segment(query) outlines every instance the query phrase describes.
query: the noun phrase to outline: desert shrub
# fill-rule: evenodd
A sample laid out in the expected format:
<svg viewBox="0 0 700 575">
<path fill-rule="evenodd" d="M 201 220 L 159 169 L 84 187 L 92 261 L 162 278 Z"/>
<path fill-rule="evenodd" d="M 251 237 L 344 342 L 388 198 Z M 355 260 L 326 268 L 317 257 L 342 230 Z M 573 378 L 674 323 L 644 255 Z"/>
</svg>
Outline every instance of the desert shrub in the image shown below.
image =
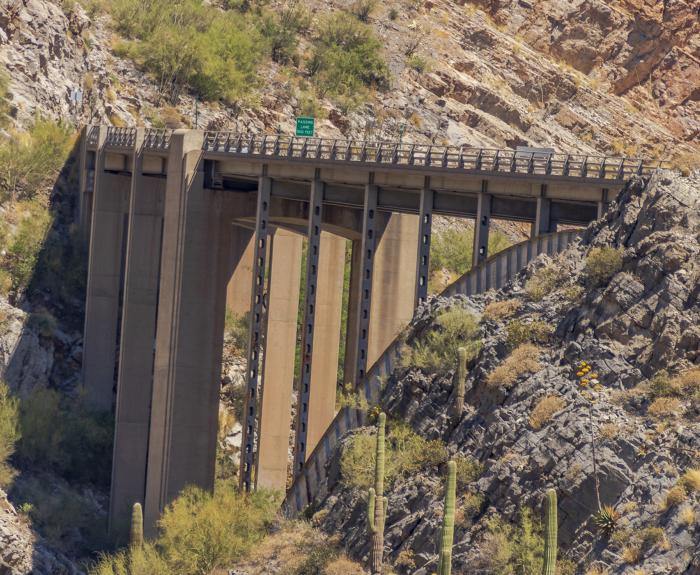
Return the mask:
<svg viewBox="0 0 700 575">
<path fill-rule="evenodd" d="M 51 216 L 45 203 L 37 199 L 16 204 L 15 209 L 19 221 L 12 235 L 7 241 L 6 253 L 1 263 L 2 268 L 6 271 L 11 281 L 11 290 L 16 296 L 25 292 L 34 274 L 46 236 L 48 230 L 51 224 Z"/>
<path fill-rule="evenodd" d="M 429 61 L 425 57 L 415 54 L 407 59 L 406 63 L 408 67 L 417 72 L 421 74 L 427 71 L 429 67 Z"/>
<path fill-rule="evenodd" d="M 227 339 L 229 339 L 237 351 L 243 354 L 247 353 L 249 341 L 249 313 L 241 316 L 234 313 L 229 309 L 227 309 L 225 319 L 225 334 Z"/>
<path fill-rule="evenodd" d="M 683 485 L 678 484 L 673 487 L 667 492 L 664 500 L 661 506 L 661 510 L 664 511 L 686 501 L 688 497 L 687 491 Z"/>
<path fill-rule="evenodd" d="M 502 386 L 508 388 L 512 386 L 520 375 L 529 375 L 535 373 L 541 369 L 541 365 L 539 359 L 540 349 L 532 344 L 523 344 L 515 349 L 504 361 L 501 365 L 495 368 L 488 376 L 487 380 L 488 386 Z"/>
<path fill-rule="evenodd" d="M 379 0 L 355 0 L 351 7 L 352 13 L 361 21 L 366 23 L 376 8 Z"/>
<path fill-rule="evenodd" d="M 394 562 L 394 566 L 403 570 L 413 570 L 416 566 L 415 560 L 415 556 L 414 552 L 410 549 L 406 549 L 401 551 Z"/>
<path fill-rule="evenodd" d="M 597 247 L 590 250 L 585 262 L 584 273 L 588 284 L 592 287 L 600 287 L 608 282 L 617 273 L 622 269 L 623 259 L 623 250 L 610 247 Z"/>
<path fill-rule="evenodd" d="M 700 468 L 693 468 L 687 470 L 683 475 L 680 480 L 680 484 L 690 493 L 696 492 L 700 491 Z"/>
<path fill-rule="evenodd" d="M 340 556 L 330 561 L 326 566 L 321 575 L 364 575 L 365 572 L 362 566 L 344 556 Z"/>
<path fill-rule="evenodd" d="M 188 488 L 166 509 L 159 523 L 160 534 L 155 544 L 173 572 L 184 575 L 207 575 L 213 571 L 233 564 L 247 554 L 253 545 L 263 538 L 265 530 L 275 515 L 278 503 L 276 494 L 262 490 L 247 494 L 239 493 L 232 485 L 218 484 L 213 496 L 197 488 Z"/>
<path fill-rule="evenodd" d="M 647 413 L 654 418 L 659 418 L 674 417 L 683 414 L 684 409 L 682 402 L 676 398 L 661 397 L 654 400 L 648 408 Z"/>
<path fill-rule="evenodd" d="M 696 515 L 694 510 L 692 506 L 688 505 L 681 509 L 680 513 L 680 517 L 681 521 L 685 526 L 690 527 L 694 525 L 696 521 Z"/>
<path fill-rule="evenodd" d="M 666 547 L 668 544 L 667 538 L 663 527 L 648 527 L 644 529 L 638 534 L 642 549 L 648 550 L 655 546 Z"/>
<path fill-rule="evenodd" d="M 447 459 L 447 451 L 445 446 L 440 440 L 426 440 L 412 431 L 410 427 L 402 423 L 390 424 L 386 442 L 385 481 L 387 485 L 392 485 L 397 478 L 410 475 L 420 469 L 441 464 Z M 344 450 L 341 459 L 341 471 L 344 481 L 351 486 L 364 489 L 374 485 L 376 435 L 361 432 L 353 436 Z"/>
<path fill-rule="evenodd" d="M 52 182 L 56 172 L 62 167 L 67 159 L 73 144 L 73 139 L 68 128 L 62 125 L 48 120 L 36 119 L 25 132 L 11 131 L 8 138 L 0 138 L 0 193 L 2 201 L 34 198 L 40 191 Z"/>
<path fill-rule="evenodd" d="M 14 452 L 16 442 L 19 440 L 20 434 L 18 422 L 19 410 L 18 401 L 10 395 L 9 388 L 4 382 L 0 381 L 0 487 L 7 486 L 14 476 L 12 468 L 9 464 L 9 460 Z"/>
<path fill-rule="evenodd" d="M 671 163 L 673 168 L 679 170 L 683 176 L 690 176 L 695 171 L 700 169 L 700 160 L 697 153 L 693 152 L 681 152 L 674 156 Z"/>
<path fill-rule="evenodd" d="M 478 320 L 469 312 L 458 305 L 436 316 L 434 327 L 415 340 L 411 348 L 405 350 L 403 357 L 404 365 L 439 372 L 443 372 L 455 368 L 457 361 L 459 347 L 466 347 L 468 360 L 476 356 L 480 348 Z"/>
<path fill-rule="evenodd" d="M 487 305 L 483 314 L 483 319 L 498 321 L 499 320 L 509 319 L 519 311 L 523 304 L 519 300 L 513 299 L 506 300 L 493 302 Z"/>
<path fill-rule="evenodd" d="M 655 398 L 670 397 L 700 399 L 700 368 L 692 368 L 671 378 L 666 371 L 659 372 L 649 381 L 648 388 L 651 396 Z"/>
<path fill-rule="evenodd" d="M 310 26 L 311 20 L 308 10 L 298 0 L 292 0 L 278 10 L 263 12 L 260 23 L 260 29 L 263 36 L 268 40 L 270 47 L 270 54 L 273 61 L 281 63 L 287 63 L 293 60 L 296 54 L 299 35 Z"/>
<path fill-rule="evenodd" d="M 639 545 L 633 544 L 625 547 L 622 552 L 621 557 L 624 563 L 632 564 L 636 564 L 641 560 L 642 556 L 642 550 Z"/>
<path fill-rule="evenodd" d="M 512 349 L 526 343 L 541 344 L 545 344 L 549 341 L 550 337 L 553 332 L 553 327 L 543 321 L 537 320 L 526 322 L 522 320 L 513 320 L 508 324 L 506 329 L 507 337 L 506 341 Z"/>
<path fill-rule="evenodd" d="M 547 295 L 555 291 L 567 283 L 567 276 L 561 273 L 561 271 L 555 263 L 553 262 L 535 271 L 525 284 L 525 291 L 533 301 L 540 301 Z"/>
<path fill-rule="evenodd" d="M 203 98 L 236 103 L 247 99 L 257 84 L 257 70 L 266 44 L 258 31 L 247 17 L 237 11 L 221 12 L 215 8 L 195 0 L 154 0 L 150 2 L 135 0 L 114 0 L 111 10 L 117 30 L 132 41 L 118 45 L 119 52 L 132 58 L 158 81 L 160 92 L 174 101 L 186 86 Z"/>
<path fill-rule="evenodd" d="M 53 315 L 45 307 L 38 307 L 35 311 L 31 313 L 28 319 L 29 327 L 38 334 L 48 338 L 52 336 L 57 327 L 57 321 Z"/>
<path fill-rule="evenodd" d="M 518 525 L 512 525 L 497 517 L 491 518 L 487 524 L 487 532 L 481 550 L 481 559 L 491 575 L 530 575 L 542 572 L 544 548 L 544 542 L 540 523 L 533 519 L 529 509 L 522 508 Z"/>
<path fill-rule="evenodd" d="M 9 98 L 9 88 L 11 80 L 9 75 L 4 71 L 0 71 L 0 127 L 5 127 L 10 123 L 11 104 Z"/>
<path fill-rule="evenodd" d="M 463 488 L 472 482 L 477 480 L 482 474 L 484 470 L 484 466 L 480 463 L 471 457 L 460 455 L 458 455 L 452 459 L 456 462 L 457 468 L 457 484 L 459 489 Z"/>
<path fill-rule="evenodd" d="M 90 569 L 90 575 L 171 575 L 172 573 L 168 565 L 152 544 L 146 543 L 143 547 L 134 549 L 127 551 L 121 551 L 111 555 L 103 554 L 95 566 Z"/>
<path fill-rule="evenodd" d="M 530 418 L 530 424 L 533 429 L 538 430 L 542 428 L 555 414 L 563 409 L 566 405 L 566 401 L 560 395 L 548 395 L 538 401 L 531 413 Z"/>
<path fill-rule="evenodd" d="M 106 488 L 110 482 L 113 432 L 112 414 L 92 412 L 81 399 L 73 400 L 54 390 L 38 388 L 28 397 L 21 402 L 19 421 L 21 438 L 17 445 L 17 457 L 25 466 L 52 471 L 68 480 L 95 484 Z"/>
<path fill-rule="evenodd" d="M 383 88 L 388 85 L 390 72 L 382 54 L 382 44 L 370 27 L 345 12 L 335 12 L 323 18 L 320 22 L 309 66 L 311 75 L 320 94 L 356 102 L 365 96 L 369 87 Z"/>
<path fill-rule="evenodd" d="M 433 235 L 431 242 L 430 257 L 430 269 L 431 281 L 436 272 L 443 271 L 449 272 L 450 276 L 455 279 L 461 276 L 472 268 L 473 243 L 474 239 L 473 228 L 448 228 Z M 493 255 L 510 246 L 512 242 L 503 234 L 493 229 L 489 235 L 489 254 Z M 436 286 L 432 285 L 431 290 L 434 294 Z"/>
</svg>

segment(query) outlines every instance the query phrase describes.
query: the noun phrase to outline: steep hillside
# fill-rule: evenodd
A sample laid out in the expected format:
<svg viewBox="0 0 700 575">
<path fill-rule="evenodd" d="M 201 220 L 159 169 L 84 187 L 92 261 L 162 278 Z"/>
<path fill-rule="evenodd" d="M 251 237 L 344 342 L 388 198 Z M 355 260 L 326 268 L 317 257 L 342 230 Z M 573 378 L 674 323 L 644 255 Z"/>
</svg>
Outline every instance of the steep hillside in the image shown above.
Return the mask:
<svg viewBox="0 0 700 575">
<path fill-rule="evenodd" d="M 569 3 L 558 0 L 477 0 L 473 2 L 440 0 L 375 2 L 304 2 L 309 17 L 295 39 L 299 46 L 286 64 L 263 60 L 257 69 L 257 97 L 234 106 L 203 102 L 196 105 L 192 96 L 181 92 L 169 103 L 153 83 L 127 58 L 112 53 L 112 45 L 118 45 L 111 20 L 98 0 L 85 0 L 90 17 L 76 1 L 6 0 L 0 5 L 1 59 L 11 74 L 18 119 L 28 118 L 36 111 L 79 121 L 106 119 L 118 124 L 186 123 L 209 127 L 291 132 L 294 116 L 310 112 L 324 118 L 318 134 L 336 137 L 367 137 L 489 146 L 539 145 L 574 151 L 647 156 L 666 160 L 698 151 L 700 66 L 697 7 L 689 0 L 660 4 L 638 0 L 577 0 Z M 335 10 L 357 10 L 358 3 L 372 7 L 366 19 L 379 36 L 390 73 L 389 83 L 352 106 L 326 95 L 310 79 L 310 51 L 324 17 Z M 82 104 L 71 104 L 71 96 L 77 88 L 82 91 Z M 269 3 L 274 13 L 288 4 L 276 1 Z"/>
<path fill-rule="evenodd" d="M 460 461 L 454 573 L 532 574 L 543 549 L 521 529 L 536 528 L 526 517 L 540 517 L 544 490 L 552 486 L 559 494 L 559 542 L 562 573 L 700 574 L 700 333 L 697 328 L 700 317 L 700 179 L 675 179 L 661 173 L 646 186 L 640 180 L 631 183 L 603 219 L 591 225 L 581 240 L 552 262 L 543 255 L 506 289 L 471 298 L 435 299 L 419 310 L 406 335 L 406 367 L 396 370 L 385 385 L 380 403 L 389 415 L 389 433 L 404 420 L 424 439 L 444 441 L 448 449 L 442 454 L 438 444 L 427 444 L 422 466 L 406 474 L 394 473 L 389 483 L 385 554 L 398 573 L 426 574 L 434 571 L 442 510 L 443 463 L 447 455 Z M 370 429 L 346 437 L 330 468 L 330 478 L 312 509 L 325 532 L 340 534 L 352 557 L 366 557 L 370 547 L 365 516 L 367 493 L 361 487 L 364 470 L 373 462 L 357 463 L 368 456 L 364 436 Z M 463 414 L 455 416 L 454 365 L 416 368 L 435 336 L 451 324 L 441 313 L 456 309 L 481 318 L 478 337 L 482 346 L 470 363 Z M 388 465 L 401 466 L 402 448 L 399 442 L 387 454 Z M 598 510 L 610 505 L 612 519 L 604 522 Z M 524 555 L 531 556 L 529 566 L 517 565 Z"/>
</svg>

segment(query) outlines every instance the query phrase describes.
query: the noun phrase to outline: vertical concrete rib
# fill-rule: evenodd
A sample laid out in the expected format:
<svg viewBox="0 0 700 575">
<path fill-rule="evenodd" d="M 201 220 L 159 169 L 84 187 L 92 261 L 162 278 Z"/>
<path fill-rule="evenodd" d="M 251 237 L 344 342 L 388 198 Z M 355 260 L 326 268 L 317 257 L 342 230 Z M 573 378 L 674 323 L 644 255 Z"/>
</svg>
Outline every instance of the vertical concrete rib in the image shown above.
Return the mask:
<svg viewBox="0 0 700 575">
<path fill-rule="evenodd" d="M 306 460 L 308 437 L 309 407 L 312 379 L 312 360 L 314 348 L 317 293 L 320 271 L 321 229 L 324 187 L 317 174 L 312 182 L 310 195 L 308 223 L 305 298 L 302 325 L 300 380 L 298 390 L 297 419 L 294 457 L 295 465 L 295 475 L 300 471 Z"/>
<path fill-rule="evenodd" d="M 488 252 L 489 232 L 491 216 L 492 197 L 488 192 L 488 183 L 485 179 L 482 183 L 482 191 L 478 196 L 477 211 L 474 233 L 474 245 L 473 252 L 472 267 L 476 267 L 488 258 Z"/>
<path fill-rule="evenodd" d="M 355 378 L 355 384 L 358 385 L 364 378 L 368 365 L 369 329 L 373 285 L 372 281 L 374 262 L 377 220 L 377 205 L 378 187 L 373 184 L 373 174 L 371 174 L 370 183 L 365 186 L 363 213 L 363 228 L 361 256 L 361 278 L 359 284 L 359 304 L 357 308 L 358 321 L 356 338 L 354 344 L 356 350 L 354 354 L 356 359 Z"/>
<path fill-rule="evenodd" d="M 430 189 L 430 178 L 426 176 L 420 199 L 419 228 L 416 283 L 415 306 L 416 307 L 425 301 L 428 295 L 429 271 L 432 220 L 433 214 L 434 194 L 432 189 Z"/>
<path fill-rule="evenodd" d="M 271 238 L 268 314 L 265 343 L 264 386 L 260 395 L 260 423 L 255 480 L 256 487 L 281 490 L 286 488 L 296 344 L 297 324 L 303 241 L 302 235 L 278 228 Z"/>
<path fill-rule="evenodd" d="M 113 464 L 110 504 L 110 533 L 119 542 L 126 540 L 133 502 L 144 503 L 155 340 L 163 215 L 165 190 L 165 179 L 158 177 L 145 176 L 142 171 L 144 129 L 138 129 L 136 139 L 136 152 L 132 177 L 124 287 L 119 369 L 117 391 Z"/>
<path fill-rule="evenodd" d="M 381 213 L 378 228 L 383 232 L 377 235 L 374 260 L 371 314 L 368 339 L 367 364 L 368 369 L 375 363 L 394 339 L 412 318 L 414 310 L 416 266 L 415 247 L 418 242 L 418 215 L 393 213 L 389 215 Z"/>
<path fill-rule="evenodd" d="M 345 239 L 327 232 L 322 232 L 316 304 L 316 314 L 314 330 L 314 359 L 311 371 L 311 387 L 306 445 L 306 454 L 307 458 L 315 448 L 335 416 L 335 406 L 338 372 L 338 360 L 339 356 L 346 243 Z"/>
<path fill-rule="evenodd" d="M 548 234 L 552 231 L 551 212 L 551 199 L 547 198 L 547 186 L 542 184 L 539 197 L 537 199 L 536 216 L 536 220 L 533 232 L 534 233 L 533 238 L 538 237 L 544 234 Z"/>
<path fill-rule="evenodd" d="M 86 301 L 82 374 L 88 402 L 95 409 L 107 411 L 113 408 L 118 328 L 126 228 L 131 184 L 131 176 L 120 173 L 106 173 L 104 144 L 107 128 L 100 128 L 100 145 L 98 149 L 92 214 Z"/>
<path fill-rule="evenodd" d="M 361 288 L 363 255 L 362 250 L 363 248 L 361 240 L 352 240 L 352 247 L 350 273 L 350 278 L 346 334 L 346 339 L 344 367 L 344 375 L 345 379 L 344 384 L 356 382 L 357 356 L 357 344 L 359 340 L 359 308 L 361 300 Z"/>
<path fill-rule="evenodd" d="M 172 135 L 167 176 L 152 403 L 144 520 L 147 533 L 154 534 L 156 521 L 163 510 L 188 484 L 212 490 L 214 481 L 226 287 L 230 274 L 230 240 L 233 200 L 227 191 L 205 189 L 201 155 L 203 133 L 194 131 L 177 131 Z"/>
<path fill-rule="evenodd" d="M 602 218 L 605 213 L 609 199 L 609 190 L 605 188 L 601 190 L 601 198 L 597 205 L 597 219 Z"/>
<path fill-rule="evenodd" d="M 231 252 L 233 273 L 227 288 L 227 309 L 238 317 L 243 317 L 250 311 L 251 299 L 251 278 L 253 271 L 253 265 L 255 249 L 254 232 L 241 226 L 233 226 L 232 235 L 232 245 Z"/>
<path fill-rule="evenodd" d="M 255 249 L 251 298 L 250 328 L 245 406 L 242 444 L 240 478 L 241 488 L 248 491 L 252 488 L 252 476 L 255 459 L 255 434 L 257 430 L 258 390 L 259 384 L 262 384 L 260 371 L 265 333 L 265 279 L 267 264 L 267 247 L 269 236 L 269 216 L 272 181 L 266 174 L 268 169 L 264 165 L 263 174 L 259 179 L 257 198 L 255 240 Z"/>
</svg>

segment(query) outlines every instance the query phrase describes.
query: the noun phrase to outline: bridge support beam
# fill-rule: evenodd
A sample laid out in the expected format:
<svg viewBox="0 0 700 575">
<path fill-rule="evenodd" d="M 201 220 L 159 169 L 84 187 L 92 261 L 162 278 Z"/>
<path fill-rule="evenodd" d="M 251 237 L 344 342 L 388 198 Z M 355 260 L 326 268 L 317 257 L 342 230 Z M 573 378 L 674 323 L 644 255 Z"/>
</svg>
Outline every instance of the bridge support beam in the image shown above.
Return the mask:
<svg viewBox="0 0 700 575">
<path fill-rule="evenodd" d="M 128 220 L 131 179 L 128 175 L 105 173 L 105 147 L 99 147 L 97 153 L 97 164 L 95 168 L 95 182 L 91 221 L 91 233 L 88 270 L 84 336 L 84 347 L 82 375 L 89 405 L 98 410 L 109 411 L 113 408 L 117 345 L 117 338 L 120 307 L 120 296 L 123 274 L 123 266 Z M 100 130 L 100 141 L 103 146 L 106 135 L 105 129 Z"/>
<path fill-rule="evenodd" d="M 604 188 L 601 192 L 601 198 L 597 205 L 597 219 L 602 218 L 606 211 L 609 200 L 609 190 Z"/>
<path fill-rule="evenodd" d="M 233 273 L 227 287 L 227 309 L 237 317 L 243 317 L 250 311 L 251 299 L 251 279 L 253 271 L 254 249 L 255 245 L 253 231 L 240 226 L 233 226 L 232 233 L 232 243 L 231 252 Z"/>
<path fill-rule="evenodd" d="M 296 431 L 294 458 L 294 475 L 301 469 L 306 460 L 308 440 L 308 431 L 310 408 L 310 399 L 312 395 L 312 387 L 313 355 L 316 329 L 317 309 L 317 296 L 319 281 L 322 244 L 321 237 L 322 210 L 324 191 L 324 184 L 317 177 L 312 180 L 308 211 L 307 254 L 305 281 L 305 298 L 303 310 L 301 348 L 300 379 L 298 389 L 298 397 Z"/>
<path fill-rule="evenodd" d="M 163 509 L 189 484 L 212 490 L 214 482 L 226 286 L 230 276 L 230 239 L 232 212 L 231 198 L 225 191 L 204 190 L 201 156 L 202 132 L 174 132 L 171 140 L 166 193 L 159 301 L 144 520 L 147 534 L 153 535 L 156 523 Z"/>
<path fill-rule="evenodd" d="M 279 228 L 271 238 L 271 251 L 268 311 L 264 358 L 264 387 L 260 399 L 260 433 L 258 442 L 255 487 L 282 490 L 286 489 L 295 360 L 296 341 L 303 240 L 301 235 Z"/>
<path fill-rule="evenodd" d="M 552 221 L 551 214 L 551 199 L 547 197 L 547 186 L 542 184 L 540 195 L 537 199 L 536 216 L 536 220 L 532 232 L 532 238 L 545 234 L 551 233 L 556 231 L 556 224 Z"/>
<path fill-rule="evenodd" d="M 266 322 L 265 318 L 267 309 L 265 292 L 269 237 L 271 232 L 269 224 L 272 181 L 267 175 L 267 167 L 263 166 L 262 173 L 258 183 L 253 272 L 251 294 L 251 304 L 247 371 L 240 473 L 240 487 L 248 492 L 253 486 L 253 469 L 255 461 L 255 448 L 258 419 L 258 388 L 261 381 L 261 354 L 265 339 Z"/>
<path fill-rule="evenodd" d="M 136 153 L 133 167 L 125 271 L 119 368 L 117 392 L 113 465 L 110 506 L 110 533 L 119 543 L 126 540 L 133 502 L 144 503 L 153 369 L 153 352 L 156 334 L 156 323 L 165 186 L 165 179 L 146 176 L 142 174 L 144 129 L 138 129 L 136 137 Z"/>
<path fill-rule="evenodd" d="M 472 263 L 472 267 L 476 267 L 488 258 L 488 253 L 489 233 L 491 217 L 492 197 L 488 192 L 488 181 L 482 181 L 482 192 L 478 195 L 477 212 L 474 230 L 474 242 Z"/>
<path fill-rule="evenodd" d="M 315 355 L 311 373 L 311 394 L 309 400 L 309 410 L 306 453 L 307 460 L 335 416 L 335 408 L 340 340 L 346 240 L 338 236 L 322 231 L 319 265 L 319 276 L 317 289 L 314 350 Z"/>
<path fill-rule="evenodd" d="M 363 257 L 361 240 L 352 240 L 350 274 L 350 280 L 346 329 L 346 338 L 344 368 L 344 380 L 343 384 L 353 383 L 357 381 L 356 375 L 357 365 L 357 346 L 359 334 L 359 306 L 361 299 L 362 261 Z"/>
<path fill-rule="evenodd" d="M 85 127 L 82 132 L 81 137 L 79 175 L 79 189 L 80 193 L 79 200 L 79 226 L 80 234 L 86 243 L 90 241 L 92 213 L 99 151 L 103 149 L 107 133 L 107 126 L 100 126 L 98 130 L 97 151 L 88 150 L 88 140 L 90 127 Z"/>
<path fill-rule="evenodd" d="M 426 176 L 424 186 L 421 191 L 420 202 L 418 246 L 415 303 L 415 307 L 423 303 L 427 298 L 428 294 L 431 234 L 434 199 L 434 194 L 430 187 L 430 178 Z"/>
</svg>

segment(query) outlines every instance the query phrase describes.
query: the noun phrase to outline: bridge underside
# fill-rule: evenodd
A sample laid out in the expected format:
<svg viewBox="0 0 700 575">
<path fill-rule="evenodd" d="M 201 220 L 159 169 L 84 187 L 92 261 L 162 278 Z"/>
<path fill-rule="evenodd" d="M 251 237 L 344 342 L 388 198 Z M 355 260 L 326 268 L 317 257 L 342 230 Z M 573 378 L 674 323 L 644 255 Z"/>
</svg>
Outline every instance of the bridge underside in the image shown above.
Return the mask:
<svg viewBox="0 0 700 575">
<path fill-rule="evenodd" d="M 102 129 L 84 138 L 81 177 L 81 223 L 90 241 L 83 378 L 91 405 L 106 410 L 117 409 L 110 521 L 116 539 L 124 539 L 133 502 L 145 504 L 146 531 L 152 533 L 161 511 L 187 484 L 213 488 L 225 309 L 249 317 L 250 334 L 241 460 L 241 485 L 248 490 L 256 486 L 285 489 L 290 474 L 297 475 L 335 417 L 339 350 L 344 347 L 344 381 L 359 384 L 413 314 L 416 305 L 427 297 L 431 228 L 435 214 L 475 219 L 474 264 L 487 260 L 491 218 L 531 222 L 533 237 L 554 232 L 558 224 L 585 225 L 598 216 L 608 199 L 608 189 L 621 182 L 514 174 L 447 174 L 435 169 L 354 166 L 241 157 L 206 149 L 204 133 L 188 130 L 165 135 L 139 130 L 131 132 Z M 305 298 L 302 306 L 300 376 L 294 381 L 300 287 L 303 276 Z M 293 392 L 297 393 L 293 468 L 288 467 Z M 343 302 L 346 259 L 351 262 L 347 304 Z"/>
</svg>

